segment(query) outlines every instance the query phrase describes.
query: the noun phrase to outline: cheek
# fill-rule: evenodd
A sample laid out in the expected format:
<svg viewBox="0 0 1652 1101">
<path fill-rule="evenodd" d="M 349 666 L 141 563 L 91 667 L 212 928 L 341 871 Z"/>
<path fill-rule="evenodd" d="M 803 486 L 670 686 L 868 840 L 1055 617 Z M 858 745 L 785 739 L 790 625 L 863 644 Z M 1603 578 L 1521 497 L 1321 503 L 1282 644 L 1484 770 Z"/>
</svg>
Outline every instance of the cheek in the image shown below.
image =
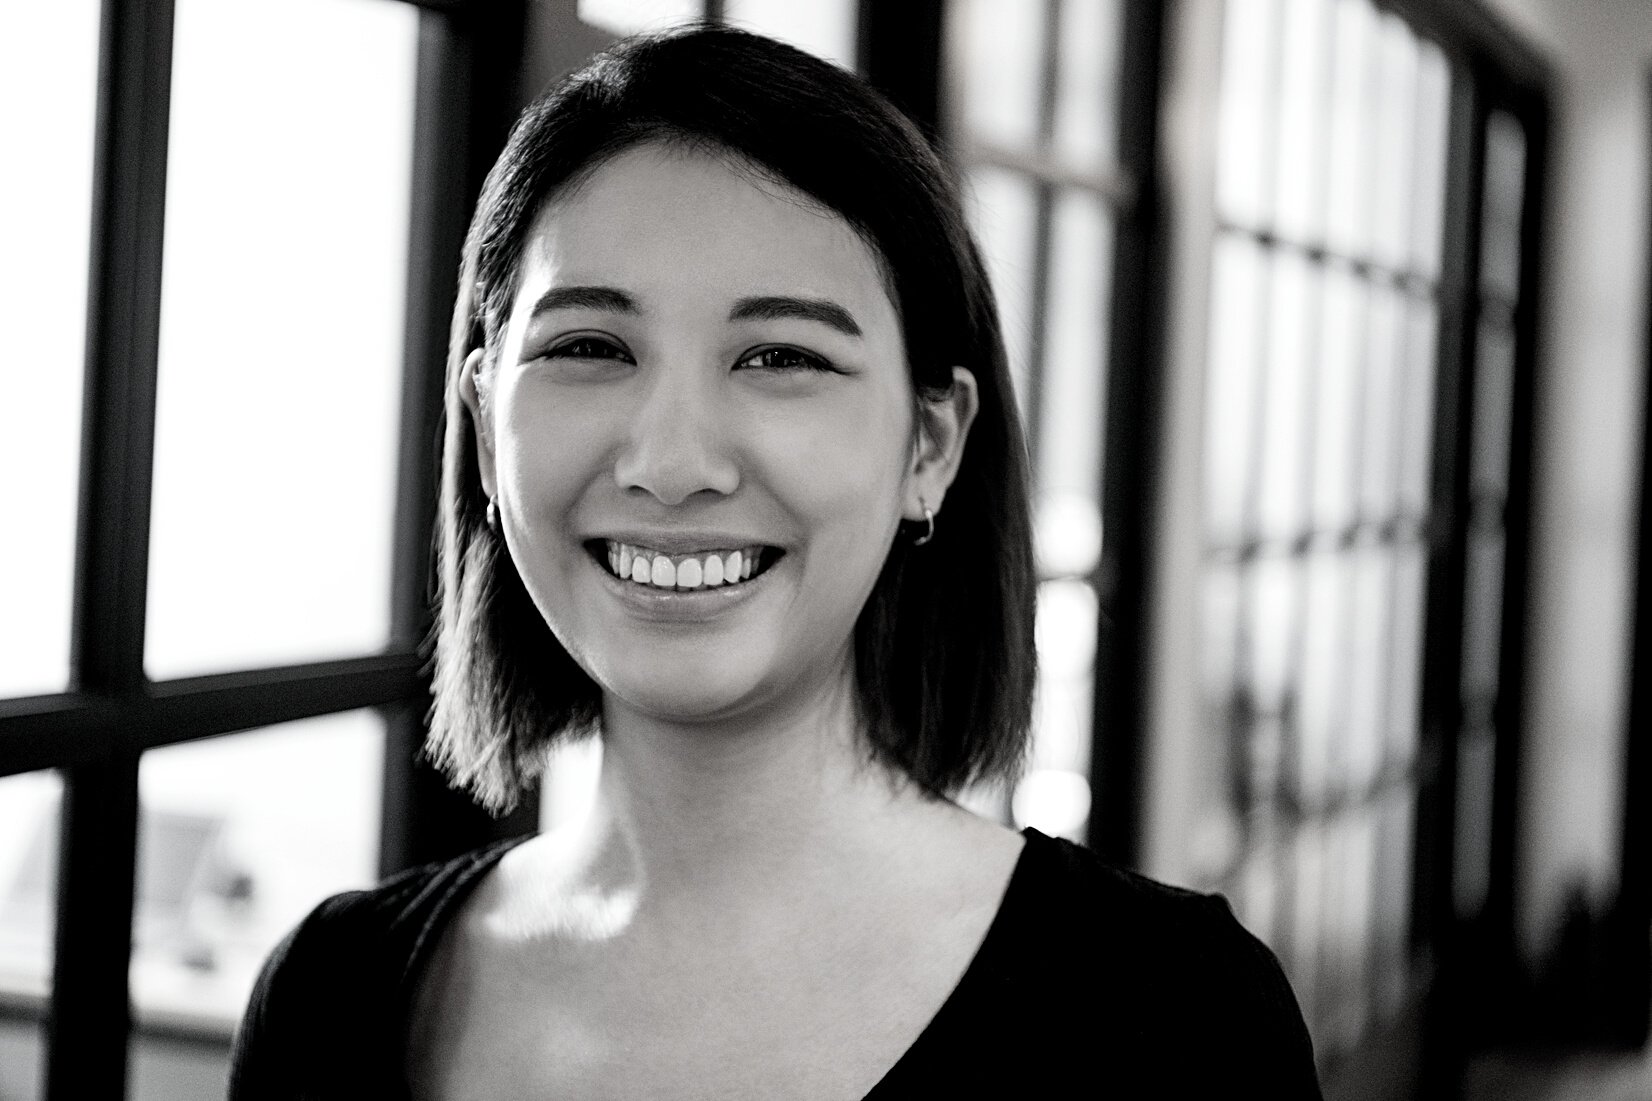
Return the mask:
<svg viewBox="0 0 1652 1101">
<path fill-rule="evenodd" d="M 836 544 L 863 544 L 881 554 L 880 544 L 885 526 L 892 527 L 898 518 L 904 470 L 910 443 L 904 395 L 868 393 L 805 411 L 769 426 L 762 448 L 784 501 L 795 502 L 805 521 L 830 526 L 818 534 Z"/>
<path fill-rule="evenodd" d="M 498 430 L 497 448 L 500 478 L 510 484 L 517 507 L 535 512 L 549 505 L 564 504 L 588 484 L 604 452 L 605 423 L 596 410 L 583 409 L 563 396 L 554 397 L 527 379 L 501 391 L 496 422 Z"/>
</svg>

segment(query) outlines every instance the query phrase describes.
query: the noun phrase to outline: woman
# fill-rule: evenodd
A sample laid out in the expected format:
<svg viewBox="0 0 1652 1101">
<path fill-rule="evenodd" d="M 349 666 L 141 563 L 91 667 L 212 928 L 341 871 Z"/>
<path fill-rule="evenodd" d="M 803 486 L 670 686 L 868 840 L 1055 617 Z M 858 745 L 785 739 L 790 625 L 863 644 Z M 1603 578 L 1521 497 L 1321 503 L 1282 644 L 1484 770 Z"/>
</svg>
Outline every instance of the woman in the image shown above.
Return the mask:
<svg viewBox="0 0 1652 1101">
<path fill-rule="evenodd" d="M 232 1097 L 882 1098 L 993 1093 L 1180 1096 L 1250 1085 L 1269 1097 L 1318 1097 L 1306 1029 L 1276 962 L 1218 900 L 1112 870 L 1083 848 L 973 816 L 948 798 L 969 783 L 1011 775 L 1021 758 L 1031 713 L 1034 590 L 1024 454 L 991 294 L 948 172 L 908 123 L 855 78 L 789 47 L 730 29 L 700 28 L 621 43 L 527 109 L 487 182 L 468 238 L 450 356 L 432 753 L 457 781 L 494 809 L 514 804 L 557 740 L 600 735 L 603 769 L 590 815 L 564 831 L 491 847 L 322 904 L 271 956 L 238 1037 Z"/>
</svg>

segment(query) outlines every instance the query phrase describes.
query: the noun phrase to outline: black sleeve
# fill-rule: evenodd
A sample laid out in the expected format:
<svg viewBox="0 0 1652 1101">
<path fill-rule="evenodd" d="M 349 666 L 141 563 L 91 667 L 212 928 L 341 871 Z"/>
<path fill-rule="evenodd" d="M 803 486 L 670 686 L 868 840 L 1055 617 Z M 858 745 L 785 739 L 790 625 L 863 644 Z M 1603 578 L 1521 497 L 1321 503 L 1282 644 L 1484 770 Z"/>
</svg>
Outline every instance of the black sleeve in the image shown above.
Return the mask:
<svg viewBox="0 0 1652 1101">
<path fill-rule="evenodd" d="M 373 981 L 371 937 L 364 937 L 354 893 L 325 900 L 282 940 L 266 961 L 255 984 L 232 1047 L 228 1100 L 235 1101 L 316 1101 L 321 1098 L 349 1096 L 365 1082 L 385 1013 L 371 1003 L 383 984 Z"/>
<path fill-rule="evenodd" d="M 279 1081 L 284 1043 L 279 1029 L 282 1016 L 276 1007 L 278 990 L 283 994 L 303 981 L 299 971 L 303 964 L 293 962 L 295 946 L 308 922 L 291 930 L 267 958 L 258 976 L 234 1038 L 231 1056 L 228 1101 L 251 1101 L 256 1098 L 281 1096 L 282 1085 Z"/>
<path fill-rule="evenodd" d="M 1294 994 L 1276 956 L 1238 922 L 1224 897 L 1208 895 L 1205 899 L 1207 932 L 1193 962 L 1206 973 L 1198 984 L 1207 996 L 1184 1006 L 1191 1032 L 1213 1039 L 1214 1052 L 1200 1071 L 1212 1096 L 1256 1096 L 1285 1101 L 1322 1101 L 1310 1036 Z"/>
</svg>

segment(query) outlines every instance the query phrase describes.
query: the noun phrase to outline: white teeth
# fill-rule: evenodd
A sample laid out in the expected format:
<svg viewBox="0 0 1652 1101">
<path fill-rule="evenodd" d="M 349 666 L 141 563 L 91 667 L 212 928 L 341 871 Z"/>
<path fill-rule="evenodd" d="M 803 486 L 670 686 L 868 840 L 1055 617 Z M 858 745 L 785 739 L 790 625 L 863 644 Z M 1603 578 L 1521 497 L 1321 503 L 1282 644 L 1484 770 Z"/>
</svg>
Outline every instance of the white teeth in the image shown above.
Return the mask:
<svg viewBox="0 0 1652 1101">
<path fill-rule="evenodd" d="M 668 588 L 676 586 L 676 569 L 670 558 L 664 555 L 656 555 L 653 560 L 651 570 L 651 582 L 654 586 Z"/>
<path fill-rule="evenodd" d="M 687 590 L 735 584 L 753 577 L 762 547 L 747 547 L 724 553 L 713 553 L 674 560 L 670 555 L 616 541 L 607 541 L 607 561 L 611 572 L 619 577 L 658 588 Z"/>
</svg>

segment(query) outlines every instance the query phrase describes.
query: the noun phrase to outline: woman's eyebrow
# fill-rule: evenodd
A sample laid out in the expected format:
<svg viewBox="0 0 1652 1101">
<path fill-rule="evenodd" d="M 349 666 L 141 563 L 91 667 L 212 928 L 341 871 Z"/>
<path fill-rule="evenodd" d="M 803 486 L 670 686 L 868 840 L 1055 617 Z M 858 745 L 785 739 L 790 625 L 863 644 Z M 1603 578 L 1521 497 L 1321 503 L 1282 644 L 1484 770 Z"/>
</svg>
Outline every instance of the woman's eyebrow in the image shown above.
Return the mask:
<svg viewBox="0 0 1652 1101">
<path fill-rule="evenodd" d="M 584 285 L 553 287 L 542 294 L 533 306 L 530 317 L 557 309 L 583 309 L 632 314 L 640 312 L 640 308 L 635 298 L 626 292 L 613 287 Z"/>
<path fill-rule="evenodd" d="M 848 310 L 834 302 L 823 299 L 809 299 L 786 296 L 759 296 L 743 298 L 737 301 L 729 315 L 730 321 L 799 319 L 819 322 L 852 337 L 860 337 L 863 332 Z"/>
</svg>

